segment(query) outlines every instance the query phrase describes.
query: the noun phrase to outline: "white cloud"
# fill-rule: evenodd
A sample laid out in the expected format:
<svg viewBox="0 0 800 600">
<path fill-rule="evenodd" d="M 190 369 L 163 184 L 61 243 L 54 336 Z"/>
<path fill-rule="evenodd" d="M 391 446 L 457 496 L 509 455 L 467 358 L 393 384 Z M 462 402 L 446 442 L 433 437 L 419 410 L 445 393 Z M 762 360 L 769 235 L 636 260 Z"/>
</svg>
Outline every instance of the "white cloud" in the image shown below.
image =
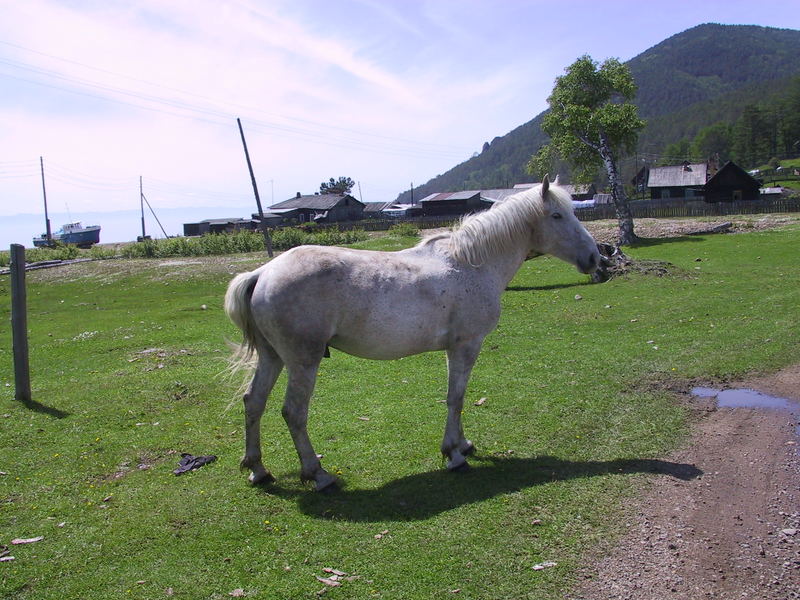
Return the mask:
<svg viewBox="0 0 800 600">
<path fill-rule="evenodd" d="M 234 117 L 242 117 L 260 185 L 282 200 L 298 191 L 311 192 L 325 179 L 345 174 L 361 182 L 367 200 L 391 199 L 413 180 L 418 184 L 468 158 L 482 143 L 525 122 L 543 109 L 555 77 L 581 53 L 628 58 L 660 40 L 719 12 L 713 3 L 693 11 L 672 10 L 674 1 L 639 12 L 623 2 L 592 10 L 597 4 L 575 0 L 562 2 L 471 0 L 241 0 L 237 1 L 189 0 L 78 0 L 68 3 L 52 0 L 0 1 L 0 137 L 0 215 L 33 209 L 39 204 L 38 156 L 53 166 L 52 197 L 67 201 L 73 211 L 138 201 L 138 176 L 163 182 L 158 200 L 176 206 L 201 196 L 249 198 L 250 187 Z"/>
</svg>

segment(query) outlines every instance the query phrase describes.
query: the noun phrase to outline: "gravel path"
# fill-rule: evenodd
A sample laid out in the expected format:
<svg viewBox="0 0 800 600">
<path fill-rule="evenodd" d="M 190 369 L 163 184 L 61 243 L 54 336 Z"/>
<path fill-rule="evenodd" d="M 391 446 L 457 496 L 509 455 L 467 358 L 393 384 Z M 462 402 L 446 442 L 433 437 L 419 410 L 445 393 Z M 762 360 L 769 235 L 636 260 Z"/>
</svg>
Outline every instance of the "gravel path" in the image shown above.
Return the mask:
<svg viewBox="0 0 800 600">
<path fill-rule="evenodd" d="M 627 533 L 614 547 L 606 549 L 593 568 L 584 572 L 585 582 L 567 597 L 573 600 L 665 600 L 733 599 L 784 600 L 800 598 L 800 456 L 798 452 L 800 416 L 800 364 L 772 376 L 724 385 L 726 389 L 746 388 L 797 401 L 790 410 L 739 408 L 718 408 L 714 401 L 691 400 L 697 418 L 694 435 L 689 446 L 669 459 L 698 466 L 704 475 L 692 480 L 656 478 L 636 506 L 630 510 Z"/>
</svg>

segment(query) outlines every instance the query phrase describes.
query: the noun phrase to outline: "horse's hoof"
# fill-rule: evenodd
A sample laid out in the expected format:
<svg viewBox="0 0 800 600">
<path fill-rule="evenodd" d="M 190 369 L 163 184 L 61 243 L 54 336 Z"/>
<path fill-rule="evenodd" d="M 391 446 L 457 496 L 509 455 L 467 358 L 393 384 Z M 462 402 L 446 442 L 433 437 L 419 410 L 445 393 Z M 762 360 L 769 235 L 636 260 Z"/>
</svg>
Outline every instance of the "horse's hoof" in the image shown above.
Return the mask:
<svg viewBox="0 0 800 600">
<path fill-rule="evenodd" d="M 470 466 L 468 462 L 465 461 L 460 464 L 456 466 L 452 467 L 448 467 L 448 471 L 455 473 L 465 473 L 470 470 Z"/>
<path fill-rule="evenodd" d="M 253 485 L 267 485 L 276 481 L 275 477 L 268 471 L 263 471 L 265 472 L 259 474 L 253 473 L 249 476 L 249 482 Z"/>
<path fill-rule="evenodd" d="M 466 460 L 462 454 L 457 451 L 453 451 L 450 459 L 447 463 L 447 469 L 452 472 L 463 472 L 468 470 L 469 466 Z"/>
<path fill-rule="evenodd" d="M 324 471 L 323 471 L 315 477 L 315 490 L 318 492 L 332 492 L 338 490 L 338 483 L 335 477 Z"/>
</svg>

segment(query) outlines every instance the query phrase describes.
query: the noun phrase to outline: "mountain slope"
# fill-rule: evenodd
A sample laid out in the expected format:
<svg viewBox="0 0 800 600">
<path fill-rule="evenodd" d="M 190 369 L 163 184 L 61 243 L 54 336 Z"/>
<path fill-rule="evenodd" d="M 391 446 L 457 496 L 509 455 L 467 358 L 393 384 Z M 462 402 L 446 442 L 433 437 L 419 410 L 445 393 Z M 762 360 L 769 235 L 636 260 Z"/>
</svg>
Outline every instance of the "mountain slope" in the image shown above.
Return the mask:
<svg viewBox="0 0 800 600">
<path fill-rule="evenodd" d="M 658 152 L 668 143 L 692 137 L 702 128 L 721 120 L 732 121 L 738 118 L 745 104 L 758 102 L 768 95 L 782 92 L 793 77 L 800 75 L 800 31 L 756 26 L 703 24 L 670 37 L 627 62 L 638 88 L 636 100 L 640 115 L 649 122 L 641 134 L 639 147 L 651 152 Z M 478 155 L 456 166 L 415 189 L 414 196 L 416 200 L 435 192 L 504 187 L 532 178 L 524 171 L 527 161 L 548 139 L 541 129 L 542 114 L 501 137 L 497 137 Z M 398 195 L 398 201 L 410 202 L 410 191 Z"/>
</svg>

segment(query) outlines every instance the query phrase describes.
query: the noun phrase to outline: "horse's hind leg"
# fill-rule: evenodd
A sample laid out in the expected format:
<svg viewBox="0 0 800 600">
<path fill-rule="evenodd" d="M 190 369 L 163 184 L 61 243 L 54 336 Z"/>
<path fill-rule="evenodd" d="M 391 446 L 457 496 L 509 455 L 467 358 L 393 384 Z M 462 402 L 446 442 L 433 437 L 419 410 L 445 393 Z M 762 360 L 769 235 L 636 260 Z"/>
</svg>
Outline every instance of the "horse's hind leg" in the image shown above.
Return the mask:
<svg viewBox="0 0 800 600">
<path fill-rule="evenodd" d="M 458 470 L 468 467 L 465 456 L 475 451 L 472 442 L 465 438 L 461 422 L 461 415 L 467 383 L 473 366 L 477 358 L 481 345 L 480 341 L 447 351 L 448 369 L 448 393 L 447 397 L 448 415 L 441 450 L 444 456 L 448 457 L 447 466 L 448 470 Z"/>
<path fill-rule="evenodd" d="M 315 481 L 316 490 L 320 491 L 336 483 L 336 479 L 322 468 L 320 461 L 312 445 L 307 432 L 307 420 L 309 403 L 314 389 L 319 364 L 318 360 L 313 365 L 287 365 L 288 381 L 285 400 L 282 413 L 290 432 L 301 463 L 301 481 Z"/>
<path fill-rule="evenodd" d="M 240 465 L 242 469 L 248 469 L 252 472 L 248 479 L 254 484 L 274 482 L 274 476 L 263 466 L 260 438 L 260 421 L 266 406 L 267 399 L 283 367 L 283 363 L 271 347 L 260 345 L 258 353 L 258 364 L 247 391 L 243 397 L 245 413 L 245 453 Z"/>
</svg>

